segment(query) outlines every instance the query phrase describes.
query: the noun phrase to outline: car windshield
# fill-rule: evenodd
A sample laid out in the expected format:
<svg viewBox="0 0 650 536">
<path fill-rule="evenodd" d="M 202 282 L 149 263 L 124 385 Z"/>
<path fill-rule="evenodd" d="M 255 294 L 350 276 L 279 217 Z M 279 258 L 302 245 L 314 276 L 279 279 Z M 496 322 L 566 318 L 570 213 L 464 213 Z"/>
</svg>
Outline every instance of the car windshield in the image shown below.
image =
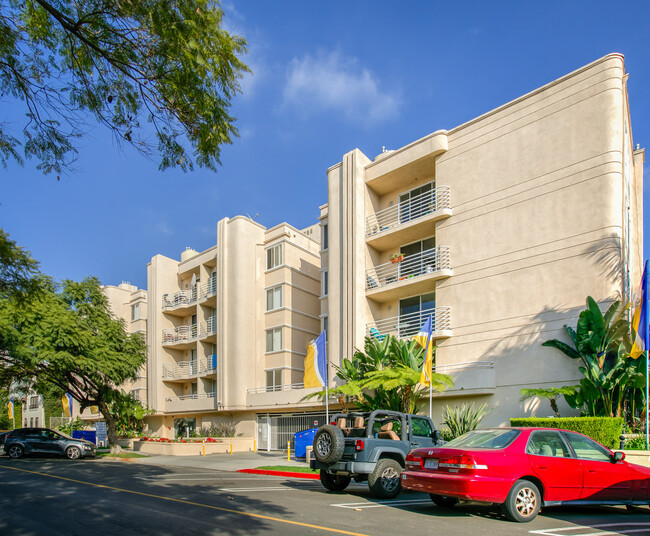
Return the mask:
<svg viewBox="0 0 650 536">
<path fill-rule="evenodd" d="M 521 433 L 517 430 L 509 429 L 488 429 L 486 430 L 476 430 L 465 434 L 452 440 L 444 445 L 445 448 L 473 448 L 496 449 L 501 449 L 507 447 Z"/>
</svg>

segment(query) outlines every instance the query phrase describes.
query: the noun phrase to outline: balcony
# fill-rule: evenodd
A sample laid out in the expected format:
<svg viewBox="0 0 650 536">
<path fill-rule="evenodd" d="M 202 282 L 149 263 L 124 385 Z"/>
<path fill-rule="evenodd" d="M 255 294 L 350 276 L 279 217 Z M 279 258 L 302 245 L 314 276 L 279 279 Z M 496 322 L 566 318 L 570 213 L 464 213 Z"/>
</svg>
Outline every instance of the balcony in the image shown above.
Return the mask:
<svg viewBox="0 0 650 536">
<path fill-rule="evenodd" d="M 186 325 L 168 329 L 162 329 L 162 344 L 165 346 L 171 346 L 179 348 L 190 347 L 194 346 L 194 344 L 197 338 L 197 324 Z"/>
<path fill-rule="evenodd" d="M 408 294 L 413 295 L 432 291 L 432 282 L 451 276 L 450 249 L 446 246 L 439 246 L 420 253 L 406 257 L 401 262 L 391 262 L 374 267 L 366 271 L 366 294 L 368 298 L 381 302 L 390 301 L 405 295 L 405 289 L 408 288 Z"/>
<path fill-rule="evenodd" d="M 212 354 L 214 355 L 207 356 L 207 358 L 201 361 L 201 374 L 212 374 L 216 373 L 217 369 L 217 354 Z"/>
<path fill-rule="evenodd" d="M 194 308 L 194 305 L 197 300 L 197 290 L 195 286 L 192 289 L 180 291 L 173 294 L 163 294 L 162 301 L 162 308 L 163 312 L 180 316 L 186 316 L 189 311 Z"/>
<path fill-rule="evenodd" d="M 184 361 L 171 364 L 163 364 L 162 376 L 163 380 L 169 380 L 185 378 L 196 375 L 198 370 L 197 361 Z"/>
<path fill-rule="evenodd" d="M 410 338 L 417 334 L 426 321 L 429 315 L 432 315 L 433 338 L 446 338 L 451 336 L 451 314 L 450 307 L 437 307 L 417 312 L 380 320 L 366 325 L 366 335 L 381 340 L 387 335 L 392 335 L 402 339 Z"/>
<path fill-rule="evenodd" d="M 432 223 L 451 216 L 450 190 L 449 186 L 439 186 L 433 190 L 419 195 L 411 199 L 389 207 L 366 217 L 365 231 L 366 241 L 369 245 L 378 250 L 383 250 L 396 247 L 402 244 L 411 242 L 431 234 Z"/>
<path fill-rule="evenodd" d="M 199 287 L 198 296 L 199 301 L 204 302 L 202 301 L 216 302 L 215 298 L 216 294 L 217 286 L 216 276 L 211 276 L 208 280 L 208 282 L 204 284 Z"/>
<path fill-rule="evenodd" d="M 492 394 L 495 392 L 496 385 L 495 370 L 493 361 L 482 360 L 478 361 L 434 365 L 434 372 L 446 374 L 452 377 L 454 384 L 452 388 L 439 393 L 435 393 L 433 397 L 443 397 L 470 396 Z"/>
<path fill-rule="evenodd" d="M 199 337 L 202 339 L 213 337 L 216 333 L 216 316 L 210 316 L 205 322 L 201 322 L 200 326 Z"/>
<path fill-rule="evenodd" d="M 203 411 L 215 409 L 217 404 L 216 401 L 215 393 L 205 393 L 201 394 L 195 394 L 172 397 L 167 397 L 165 400 L 165 411 L 171 413 Z"/>
</svg>

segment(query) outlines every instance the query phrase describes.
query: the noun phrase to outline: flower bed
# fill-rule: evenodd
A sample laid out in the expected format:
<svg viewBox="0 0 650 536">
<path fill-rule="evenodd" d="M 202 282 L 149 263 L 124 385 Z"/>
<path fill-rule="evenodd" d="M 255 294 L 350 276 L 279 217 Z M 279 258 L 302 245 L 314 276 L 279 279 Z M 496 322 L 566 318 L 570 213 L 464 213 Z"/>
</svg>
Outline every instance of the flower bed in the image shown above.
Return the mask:
<svg viewBox="0 0 650 536">
<path fill-rule="evenodd" d="M 157 454 L 185 456 L 208 454 L 253 451 L 255 448 L 255 438 L 251 437 L 221 438 L 197 438 L 181 439 L 155 438 L 143 437 L 142 439 L 134 442 L 133 450 L 151 454 Z"/>
</svg>

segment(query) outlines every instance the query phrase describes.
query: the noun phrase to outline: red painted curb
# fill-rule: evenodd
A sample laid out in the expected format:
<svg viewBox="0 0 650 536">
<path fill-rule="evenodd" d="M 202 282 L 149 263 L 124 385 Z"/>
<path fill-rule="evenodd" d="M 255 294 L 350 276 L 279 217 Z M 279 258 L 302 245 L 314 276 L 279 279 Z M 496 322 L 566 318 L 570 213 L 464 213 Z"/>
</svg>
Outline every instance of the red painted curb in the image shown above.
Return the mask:
<svg viewBox="0 0 650 536">
<path fill-rule="evenodd" d="M 298 472 L 272 471 L 274 470 L 245 469 L 237 470 L 238 472 L 253 474 L 290 477 L 295 478 L 300 478 L 320 480 L 319 474 L 304 473 Z"/>
</svg>

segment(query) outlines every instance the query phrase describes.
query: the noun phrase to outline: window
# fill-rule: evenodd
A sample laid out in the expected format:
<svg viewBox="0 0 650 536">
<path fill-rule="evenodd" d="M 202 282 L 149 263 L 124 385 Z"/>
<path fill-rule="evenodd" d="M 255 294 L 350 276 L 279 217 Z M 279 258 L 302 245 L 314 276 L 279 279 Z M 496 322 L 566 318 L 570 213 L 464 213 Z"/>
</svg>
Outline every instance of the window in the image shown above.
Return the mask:
<svg viewBox="0 0 650 536">
<path fill-rule="evenodd" d="M 266 373 L 266 385 L 267 391 L 278 391 L 282 390 L 282 369 L 275 369 L 273 370 L 268 370 Z"/>
<path fill-rule="evenodd" d="M 131 305 L 131 321 L 135 321 L 140 319 L 140 302 Z"/>
<path fill-rule="evenodd" d="M 37 416 L 35 419 L 35 427 L 38 427 L 39 425 L 39 420 Z"/>
<path fill-rule="evenodd" d="M 269 270 L 278 266 L 283 263 L 283 244 L 278 244 L 271 247 L 266 250 L 266 269 Z"/>
<path fill-rule="evenodd" d="M 527 445 L 526 450 L 526 454 L 551 457 L 570 457 L 569 450 L 558 432 L 546 431 L 537 431 L 532 433 Z"/>
<path fill-rule="evenodd" d="M 29 401 L 29 408 L 30 410 L 37 409 L 39 405 L 39 396 L 30 396 Z"/>
<path fill-rule="evenodd" d="M 430 213 L 434 210 L 435 200 L 435 182 L 431 182 L 408 192 L 399 195 L 400 223 L 404 223 L 420 217 Z"/>
<path fill-rule="evenodd" d="M 431 428 L 430 422 L 426 419 L 413 417 L 411 420 L 412 427 L 412 431 L 414 436 L 425 437 L 432 437 L 433 432 Z"/>
<path fill-rule="evenodd" d="M 328 317 L 326 316 L 324 317 L 323 318 L 323 329 L 326 333 L 326 337 L 327 337 L 328 325 Z"/>
<path fill-rule="evenodd" d="M 415 335 L 426 320 L 429 314 L 432 314 L 433 326 L 435 332 L 435 292 L 434 292 L 399 300 L 400 315 L 399 313 L 399 333 L 400 337 L 406 337 Z"/>
<path fill-rule="evenodd" d="M 328 293 L 328 272 L 326 269 L 322 274 L 322 295 L 327 297 Z"/>
<path fill-rule="evenodd" d="M 192 374 L 196 374 L 197 372 L 197 350 L 195 349 L 191 349 L 190 352 L 190 362 L 189 373 Z"/>
<path fill-rule="evenodd" d="M 266 331 L 266 353 L 271 352 L 280 351 L 282 347 L 282 332 L 281 328 L 275 328 Z"/>
<path fill-rule="evenodd" d="M 435 237 L 431 237 L 423 240 L 406 245 L 400 247 L 400 254 L 404 255 L 404 259 L 399 266 L 399 277 L 402 279 L 411 275 L 420 275 L 426 273 L 430 273 L 434 269 L 436 264 L 435 253 Z"/>
<path fill-rule="evenodd" d="M 322 242 L 321 246 L 323 250 L 329 249 L 328 248 L 328 225 L 326 224 L 322 226 Z"/>
<path fill-rule="evenodd" d="M 611 455 L 609 451 L 589 438 L 573 433 L 565 433 L 563 434 L 575 452 L 576 456 L 580 459 L 600 461 L 611 462 Z"/>
<path fill-rule="evenodd" d="M 267 289 L 266 294 L 266 311 L 271 311 L 282 307 L 282 287 L 278 286 L 270 289 Z"/>
</svg>

